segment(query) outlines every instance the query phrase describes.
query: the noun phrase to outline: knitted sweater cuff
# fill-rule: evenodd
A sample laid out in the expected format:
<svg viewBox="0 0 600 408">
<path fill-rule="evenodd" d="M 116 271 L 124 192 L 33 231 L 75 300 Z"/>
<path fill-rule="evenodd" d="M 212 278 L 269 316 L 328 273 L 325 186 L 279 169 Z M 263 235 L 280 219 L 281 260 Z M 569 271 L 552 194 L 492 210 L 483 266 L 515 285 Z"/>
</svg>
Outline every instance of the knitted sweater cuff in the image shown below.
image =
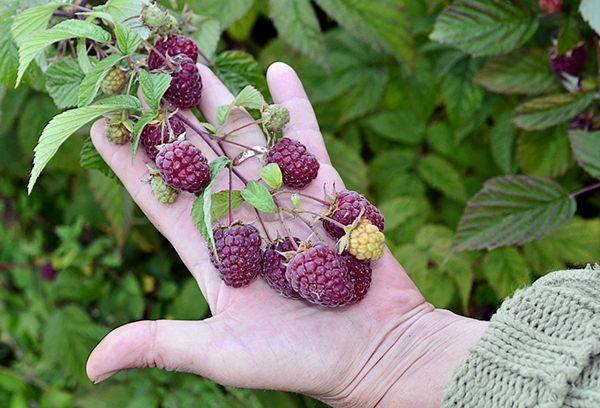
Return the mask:
<svg viewBox="0 0 600 408">
<path fill-rule="evenodd" d="M 530 287 L 517 290 L 511 298 L 506 299 L 491 320 L 490 325 L 478 343 L 471 349 L 468 357 L 457 366 L 452 377 L 446 385 L 442 408 L 459 407 L 497 408 L 510 407 L 532 407 L 549 408 L 566 406 L 573 407 L 600 406 L 600 267 L 589 267 L 585 269 L 553 272 L 539 279 Z"/>
</svg>

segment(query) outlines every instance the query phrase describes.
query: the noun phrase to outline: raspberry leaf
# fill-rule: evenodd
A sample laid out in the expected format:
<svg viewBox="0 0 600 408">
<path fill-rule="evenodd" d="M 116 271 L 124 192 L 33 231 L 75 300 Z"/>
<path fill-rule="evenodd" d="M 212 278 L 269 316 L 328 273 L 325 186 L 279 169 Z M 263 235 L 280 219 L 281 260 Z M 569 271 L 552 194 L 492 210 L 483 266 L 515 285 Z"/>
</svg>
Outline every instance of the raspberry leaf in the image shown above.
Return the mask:
<svg viewBox="0 0 600 408">
<path fill-rule="evenodd" d="M 209 163 L 211 174 L 211 179 L 202 192 L 194 202 L 192 208 L 192 217 L 195 224 L 206 241 L 210 246 L 218 260 L 216 252 L 214 238 L 212 228 L 212 195 L 211 190 L 220 170 L 229 165 L 231 161 L 227 156 L 221 156 Z"/>
<path fill-rule="evenodd" d="M 266 213 L 275 213 L 277 209 L 271 194 L 265 186 L 256 181 L 253 180 L 248 182 L 247 186 L 240 192 L 245 201 L 260 211 Z"/>
<path fill-rule="evenodd" d="M 69 110 L 55 116 L 45 127 L 34 150 L 34 163 L 28 185 L 28 193 L 30 194 L 41 172 L 67 138 L 80 128 L 89 122 L 103 115 L 116 110 L 123 109 L 140 109 L 141 106 L 138 99 L 130 96 L 119 96 L 108 98 L 97 104 L 88 106 L 81 108 Z"/>
<path fill-rule="evenodd" d="M 595 89 L 590 90 L 564 94 L 560 94 L 542 97 L 530 100 L 516 107 L 514 111 L 513 122 L 519 127 L 526 130 L 533 130 L 544 129 L 564 122 L 582 112 L 594 101 L 596 94 Z"/>
<path fill-rule="evenodd" d="M 275 190 L 281 187 L 283 183 L 281 171 L 279 167 L 276 163 L 271 163 L 266 166 L 259 169 L 260 175 L 263 181 L 270 187 Z"/>
<path fill-rule="evenodd" d="M 42 6 L 33 8 L 29 8 L 22 11 L 13 22 L 11 30 L 12 37 L 16 43 L 20 45 L 21 41 L 32 32 L 46 30 L 51 17 L 55 10 L 64 5 L 64 3 L 58 2 L 50 2 L 52 3 Z"/>
<path fill-rule="evenodd" d="M 218 19 L 196 16 L 202 19 L 200 22 L 194 24 L 195 32 L 191 33 L 191 37 L 197 45 L 202 56 L 203 55 L 210 60 L 215 53 L 219 41 L 221 37 L 221 27 Z"/>
<path fill-rule="evenodd" d="M 89 38 L 100 43 L 109 43 L 112 35 L 100 27 L 94 24 L 79 20 L 67 20 L 60 23 L 49 30 L 33 32 L 23 39 L 19 49 L 19 66 L 16 83 L 19 84 L 27 68 L 36 55 L 40 52 L 47 46 L 55 42 L 76 37 L 84 37 Z"/>
<path fill-rule="evenodd" d="M 151 74 L 144 70 L 140 70 L 140 75 L 139 79 L 144 99 L 151 109 L 158 110 L 160 106 L 160 102 L 164 94 L 169 87 L 171 80 L 171 76 L 168 74 Z"/>
<path fill-rule="evenodd" d="M 120 61 L 126 57 L 121 54 L 113 54 L 102 60 L 92 67 L 83 80 L 79 88 L 78 105 L 80 108 L 89 105 L 94 99 L 100 87 L 102 81 L 112 67 L 116 65 Z"/>
<path fill-rule="evenodd" d="M 572 150 L 576 160 L 579 165 L 594 178 L 600 179 L 600 131 L 588 132 L 581 130 L 575 130 L 568 133 Z"/>
<path fill-rule="evenodd" d="M 549 50 L 545 48 L 527 48 L 505 55 L 500 55 L 490 58 L 482 69 L 472 78 L 473 82 L 493 92 L 508 94 L 524 94 L 528 95 L 543 94 L 558 91 L 560 87 L 560 83 L 550 69 L 549 60 Z"/>
<path fill-rule="evenodd" d="M 221 126 L 226 122 L 231 108 L 237 106 L 252 109 L 261 109 L 264 100 L 261 94 L 257 89 L 250 85 L 249 85 L 242 89 L 231 104 L 219 106 L 217 110 L 217 117 L 218 121 Z"/>
<path fill-rule="evenodd" d="M 213 17 L 218 19 L 223 30 L 229 27 L 233 23 L 238 20 L 248 12 L 256 1 L 254 0 L 204 0 L 194 5 L 194 9 L 201 15 Z"/>
<path fill-rule="evenodd" d="M 90 137 L 84 141 L 80 154 L 80 163 L 82 167 L 88 170 L 97 170 L 101 172 L 105 175 L 112 178 L 117 178 L 117 177 L 113 170 L 108 166 L 104 160 L 100 155 L 93 144 Z"/>
<path fill-rule="evenodd" d="M 465 186 L 460 173 L 454 167 L 450 162 L 440 156 L 434 154 L 430 154 L 421 158 L 417 168 L 419 175 L 432 187 L 441 191 L 446 195 L 459 201 L 463 202 L 467 200 L 467 194 Z"/>
<path fill-rule="evenodd" d="M 66 58 L 62 58 L 57 62 L 49 66 L 44 76 L 46 89 L 53 100 L 56 106 L 60 109 L 77 106 L 78 100 L 79 89 L 82 82 L 85 77 L 78 63 L 72 59 Z"/>
<path fill-rule="evenodd" d="M 3 61 L 0 65 L 0 82 L 9 87 L 14 87 L 16 83 L 16 78 L 18 66 L 18 47 L 11 37 L 10 32 L 13 13 L 6 13 L 4 16 L 0 17 L 0 61 Z"/>
<path fill-rule="evenodd" d="M 457 228 L 451 253 L 465 250 L 486 249 L 490 250 L 501 246 L 520 245 L 545 237 L 551 232 L 563 226 L 572 219 L 577 205 L 575 199 L 563 188 L 551 179 L 529 176 L 500 176 L 487 181 L 479 192 L 469 200 Z"/>
<path fill-rule="evenodd" d="M 144 0 L 108 0 L 104 6 L 95 7 L 95 10 L 104 12 L 112 16 L 116 22 L 122 22 L 125 26 L 133 29 L 140 34 L 143 39 L 147 39 L 150 33 L 146 27 L 139 25 L 139 19 L 131 18 L 140 15 Z"/>
<path fill-rule="evenodd" d="M 432 40 L 452 45 L 474 56 L 494 55 L 508 52 L 525 43 L 537 31 L 538 23 L 534 10 L 519 3 L 515 4 L 511 2 L 488 0 L 458 0 L 440 14 L 436 20 L 433 31 L 428 38 Z"/>
<path fill-rule="evenodd" d="M 251 84 L 263 93 L 267 90 L 266 81 L 262 69 L 256 60 L 249 54 L 242 51 L 226 51 L 219 54 L 210 67 L 227 88 L 235 95 L 239 93 L 242 88 Z"/>
<path fill-rule="evenodd" d="M 132 161 L 135 156 L 137 149 L 139 143 L 140 135 L 144 127 L 153 120 L 155 119 L 158 114 L 157 110 L 151 110 L 146 112 L 145 112 L 143 116 L 137 122 L 134 127 L 133 132 L 133 137 L 131 142 L 132 154 Z"/>
<path fill-rule="evenodd" d="M 528 265 L 519 251 L 515 248 L 497 248 L 486 255 L 483 260 L 482 267 L 483 273 L 486 278 L 489 285 L 494 291 L 499 299 L 503 299 L 509 295 L 514 291 L 514 282 L 521 282 L 525 285 L 531 284 L 531 277 Z"/>
<path fill-rule="evenodd" d="M 230 198 L 228 190 L 224 190 L 219 192 L 212 194 L 212 220 L 215 220 L 219 218 L 228 214 L 230 207 Z M 239 190 L 233 190 L 231 193 L 231 207 L 233 211 L 240 206 L 244 201 Z"/>
<path fill-rule="evenodd" d="M 560 56 L 575 48 L 581 40 L 581 36 L 577 26 L 577 22 L 573 16 L 569 16 L 563 20 L 558 37 L 558 41 L 556 47 L 556 56 Z"/>
<path fill-rule="evenodd" d="M 138 48 L 141 43 L 142 39 L 138 33 L 127 27 L 115 21 L 115 30 L 114 28 L 115 35 L 119 48 L 123 54 L 128 55 L 132 54 Z"/>
<path fill-rule="evenodd" d="M 590 26 L 596 33 L 600 33 L 600 3 L 594 0 L 582 0 L 579 6 L 579 11 L 582 17 Z"/>
</svg>

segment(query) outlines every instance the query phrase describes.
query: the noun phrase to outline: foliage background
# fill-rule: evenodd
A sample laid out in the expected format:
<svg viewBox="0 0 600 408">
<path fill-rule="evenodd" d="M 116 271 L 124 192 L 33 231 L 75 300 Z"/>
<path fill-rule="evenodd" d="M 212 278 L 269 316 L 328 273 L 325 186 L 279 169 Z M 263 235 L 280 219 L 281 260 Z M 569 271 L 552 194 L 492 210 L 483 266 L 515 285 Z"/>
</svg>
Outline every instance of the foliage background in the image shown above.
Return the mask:
<svg viewBox="0 0 600 408">
<path fill-rule="evenodd" d="M 251 73 L 263 73 L 270 63 L 281 59 L 296 68 L 313 103 L 333 161 L 349 188 L 363 193 L 385 213 L 387 244 L 429 301 L 436 306 L 478 318 L 488 318 L 502 300 L 515 289 L 554 269 L 580 266 L 600 259 L 600 195 L 596 190 L 577 196 L 578 213 L 570 223 L 543 239 L 518 246 L 450 253 L 454 234 L 469 198 L 481 189 L 485 181 L 496 176 L 521 174 L 552 178 L 569 191 L 578 191 L 596 181 L 576 163 L 563 122 L 535 132 L 519 129 L 512 121 L 513 110 L 530 96 L 491 89 L 483 73 L 489 73 L 491 56 L 476 56 L 430 39 L 436 19 L 451 2 L 440 0 L 407 0 L 401 9 L 396 1 L 336 0 L 188 0 L 187 7 L 208 18 L 202 27 L 222 34 L 217 50 L 244 50 L 256 60 L 248 62 Z M 48 75 L 32 65 L 28 83 L 15 89 L 0 84 L 0 272 L 0 406 L 7 407 L 318 407 L 324 405 L 307 397 L 287 393 L 226 388 L 192 375 L 151 370 L 124 372 L 94 387 L 85 376 L 85 362 L 90 351 L 109 330 L 135 319 L 202 319 L 210 313 L 201 293 L 169 244 L 156 231 L 121 188 L 97 171 L 85 170 L 78 162 L 89 128 L 82 128 L 61 147 L 29 196 L 26 188 L 36 143 L 45 124 L 59 111 L 48 92 Z M 586 27 L 576 13 L 540 18 L 538 27 L 525 44 L 539 63 L 533 75 L 540 87 L 529 94 L 561 93 L 562 85 L 547 65 L 552 39 L 570 15 L 586 37 Z M 10 41 L 10 23 L 4 14 L 0 21 L 0 75 L 5 81 L 15 50 Z M 227 76 L 227 59 L 215 57 L 216 72 Z M 47 3 L 35 0 L 13 1 L 22 9 Z M 598 65 L 592 52 L 586 70 L 594 76 Z M 165 1 L 162 5 L 181 12 L 184 2 Z M 576 11 L 578 2 L 565 2 L 567 11 Z M 541 13 L 536 2 L 523 1 L 529 8 Z M 255 76 L 254 84 L 263 91 L 266 84 Z M 517 72 L 500 72 L 510 82 Z M 237 78 L 227 77 L 235 88 Z"/>
</svg>

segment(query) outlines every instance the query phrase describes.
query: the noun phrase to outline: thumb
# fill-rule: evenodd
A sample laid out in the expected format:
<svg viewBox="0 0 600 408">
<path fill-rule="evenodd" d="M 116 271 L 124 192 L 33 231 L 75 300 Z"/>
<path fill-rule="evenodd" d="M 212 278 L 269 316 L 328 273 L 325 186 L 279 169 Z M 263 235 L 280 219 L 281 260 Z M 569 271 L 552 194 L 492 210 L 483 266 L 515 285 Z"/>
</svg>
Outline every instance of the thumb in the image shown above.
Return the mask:
<svg viewBox="0 0 600 408">
<path fill-rule="evenodd" d="M 207 377 L 214 377 L 215 370 L 218 359 L 222 354 L 211 345 L 220 344 L 219 340 L 215 338 L 215 333 L 223 332 L 210 327 L 212 318 L 204 321 L 180 321 L 170 320 L 142 321 L 128 324 L 115 329 L 105 337 L 93 351 L 88 360 L 86 370 L 91 381 L 98 383 L 125 369 L 140 368 L 158 368 L 167 370 L 193 373 Z"/>
</svg>

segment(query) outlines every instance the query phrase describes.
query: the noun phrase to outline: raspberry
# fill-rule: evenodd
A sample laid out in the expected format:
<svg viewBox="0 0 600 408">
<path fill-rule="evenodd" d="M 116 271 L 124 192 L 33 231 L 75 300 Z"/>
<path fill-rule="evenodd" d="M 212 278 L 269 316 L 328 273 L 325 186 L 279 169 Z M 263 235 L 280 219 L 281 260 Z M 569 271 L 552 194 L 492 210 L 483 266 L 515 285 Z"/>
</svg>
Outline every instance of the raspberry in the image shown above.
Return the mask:
<svg viewBox="0 0 600 408">
<path fill-rule="evenodd" d="M 105 128 L 105 135 L 110 142 L 116 144 L 123 144 L 129 141 L 131 137 L 133 126 L 134 126 L 132 121 L 128 119 L 123 119 L 119 113 L 115 115 L 111 116 Z"/>
<path fill-rule="evenodd" d="M 262 266 L 262 275 L 266 282 L 279 293 L 285 297 L 292 298 L 301 298 L 300 294 L 293 289 L 290 283 L 285 276 L 287 268 L 287 258 L 280 253 L 293 251 L 297 250 L 292 244 L 289 238 L 275 240 L 265 251 L 263 255 Z M 293 238 L 297 244 L 301 244 L 299 238 Z"/>
<path fill-rule="evenodd" d="M 214 229 L 213 233 L 218 260 L 215 257 L 213 251 L 209 249 L 211 261 L 216 268 L 218 269 L 220 276 L 226 285 L 234 287 L 240 287 L 245 286 L 252 282 L 260 273 L 261 265 L 261 239 L 260 234 L 256 227 L 249 225 L 235 225 L 230 227 Z"/>
<path fill-rule="evenodd" d="M 163 204 L 169 204 L 173 203 L 176 199 L 178 195 L 178 190 L 173 188 L 165 183 L 161 177 L 159 171 L 152 169 L 150 171 L 150 176 L 148 181 L 150 182 L 154 194 L 157 201 Z"/>
<path fill-rule="evenodd" d="M 374 206 L 363 196 L 354 191 L 346 190 L 342 190 L 337 195 L 327 215 L 330 218 L 344 225 L 351 225 L 364 210 L 363 216 L 367 219 L 381 231 L 384 229 L 384 218 L 378 209 Z M 334 238 L 341 238 L 345 233 L 344 229 L 330 221 L 323 219 L 323 225 L 326 231 Z"/>
<path fill-rule="evenodd" d="M 357 226 L 350 231 L 347 243 L 347 249 L 349 253 L 353 255 L 359 260 L 376 260 L 382 257 L 383 255 L 385 244 L 385 236 L 380 230 L 367 219 L 362 218 Z"/>
<path fill-rule="evenodd" d="M 210 169 L 206 157 L 203 155 L 201 150 L 189 142 L 185 141 L 176 141 L 163 146 L 156 157 L 156 164 L 163 180 L 170 186 L 177 189 L 194 193 L 200 193 L 210 180 Z"/>
<path fill-rule="evenodd" d="M 150 159 L 155 159 L 158 153 L 158 147 L 163 144 L 171 142 L 175 140 L 186 131 L 186 130 L 182 122 L 176 116 L 164 120 L 159 116 L 159 122 L 153 124 L 152 122 L 144 127 L 140 135 L 140 143 Z"/>
<path fill-rule="evenodd" d="M 318 242 L 305 252 L 299 252 L 294 258 L 289 261 L 286 276 L 292 286 L 304 299 L 316 304 L 333 307 L 346 305 L 354 298 L 354 289 L 348 274 L 348 267 L 342 256 L 322 242 Z"/>
<path fill-rule="evenodd" d="M 354 295 L 349 303 L 356 303 L 364 298 L 370 287 L 372 278 L 372 271 L 370 261 L 356 259 L 356 257 L 346 251 L 344 251 L 341 255 L 345 262 L 348 268 L 348 275 L 354 287 Z"/>
<path fill-rule="evenodd" d="M 314 155 L 308 151 L 304 145 L 296 140 L 284 137 L 277 142 L 268 152 L 268 163 L 276 163 L 279 167 L 282 173 L 283 182 L 286 186 L 294 188 L 303 188 L 317 177 L 320 164 Z"/>
<path fill-rule="evenodd" d="M 174 106 L 181 109 L 190 109 L 198 105 L 200 100 L 202 87 L 202 81 L 197 66 L 193 60 L 182 54 L 177 57 L 180 59 L 179 70 L 173 73 L 169 87 L 163 96 L 165 100 Z"/>
<path fill-rule="evenodd" d="M 273 104 L 265 107 L 262 111 L 262 121 L 263 125 L 268 131 L 272 133 L 280 130 L 288 123 L 290 119 L 290 115 L 288 109 L 281 105 Z"/>
<path fill-rule="evenodd" d="M 167 58 L 172 58 L 178 55 L 183 54 L 187 56 L 195 63 L 197 62 L 199 51 L 198 47 L 193 40 L 181 35 L 173 35 L 164 39 L 162 38 L 156 41 L 153 48 Z M 151 70 L 157 69 L 166 64 L 164 60 L 153 49 L 147 58 L 148 68 Z"/>
<path fill-rule="evenodd" d="M 144 4 L 140 13 L 142 24 L 144 25 L 152 31 L 155 31 L 165 24 L 167 13 L 161 9 L 158 5 L 154 4 Z"/>
<path fill-rule="evenodd" d="M 101 82 L 101 91 L 108 95 L 113 95 L 119 93 L 124 86 L 126 82 L 126 76 L 125 72 L 122 68 L 117 66 L 113 66 L 108 72 Z"/>
<path fill-rule="evenodd" d="M 539 5 L 540 9 L 550 14 L 558 13 L 562 10 L 563 2 L 562 0 L 539 0 Z"/>
<path fill-rule="evenodd" d="M 58 272 L 52 265 L 49 261 L 39 267 L 38 270 L 40 277 L 44 280 L 49 281 L 53 281 L 56 279 Z"/>
<path fill-rule="evenodd" d="M 568 74 L 577 77 L 580 75 L 587 61 L 588 54 L 584 43 L 582 44 L 562 55 L 556 57 L 557 51 L 556 45 L 552 50 L 550 56 L 550 63 L 552 71 L 559 79 L 566 79 L 564 74 Z"/>
</svg>

